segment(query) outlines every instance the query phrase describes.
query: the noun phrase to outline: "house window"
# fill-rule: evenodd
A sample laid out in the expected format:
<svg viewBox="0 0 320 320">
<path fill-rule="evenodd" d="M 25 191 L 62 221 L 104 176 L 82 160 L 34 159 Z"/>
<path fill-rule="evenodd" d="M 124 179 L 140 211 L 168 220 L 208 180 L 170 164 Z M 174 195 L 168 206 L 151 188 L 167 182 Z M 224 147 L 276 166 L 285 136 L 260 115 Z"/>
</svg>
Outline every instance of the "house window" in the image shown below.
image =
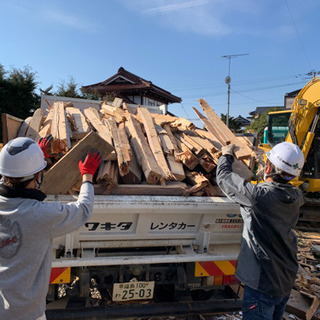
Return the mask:
<svg viewBox="0 0 320 320">
<path fill-rule="evenodd" d="M 152 99 L 148 98 L 146 98 L 146 105 L 151 106 L 155 106 L 156 105 L 156 101 Z"/>
</svg>

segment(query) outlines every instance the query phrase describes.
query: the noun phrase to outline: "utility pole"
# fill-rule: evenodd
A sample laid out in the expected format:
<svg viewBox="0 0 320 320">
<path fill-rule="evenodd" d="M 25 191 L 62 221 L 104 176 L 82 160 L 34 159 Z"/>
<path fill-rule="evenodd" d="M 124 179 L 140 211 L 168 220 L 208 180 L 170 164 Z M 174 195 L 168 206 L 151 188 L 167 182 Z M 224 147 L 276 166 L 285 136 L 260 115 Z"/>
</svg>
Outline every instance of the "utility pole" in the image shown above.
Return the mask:
<svg viewBox="0 0 320 320">
<path fill-rule="evenodd" d="M 231 59 L 236 57 L 250 55 L 247 53 L 243 54 L 239 54 L 227 55 L 221 56 L 221 58 L 225 58 L 229 60 L 228 75 L 225 79 L 225 82 L 228 86 L 228 99 L 227 106 L 226 123 L 227 127 L 229 127 L 229 117 L 230 99 L 230 87 L 231 79 L 230 75 Z"/>
</svg>

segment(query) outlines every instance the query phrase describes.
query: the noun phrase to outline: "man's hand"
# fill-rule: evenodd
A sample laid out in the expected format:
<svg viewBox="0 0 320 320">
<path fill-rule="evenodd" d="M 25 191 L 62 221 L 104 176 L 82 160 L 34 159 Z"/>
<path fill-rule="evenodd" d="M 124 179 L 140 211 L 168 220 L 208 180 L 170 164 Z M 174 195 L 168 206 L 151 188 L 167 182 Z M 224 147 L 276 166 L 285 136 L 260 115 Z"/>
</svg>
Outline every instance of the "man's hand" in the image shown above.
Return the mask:
<svg viewBox="0 0 320 320">
<path fill-rule="evenodd" d="M 79 169 L 82 177 L 85 174 L 91 174 L 93 177 L 95 173 L 101 162 L 102 158 L 99 152 L 97 150 L 92 156 L 93 151 L 89 151 L 85 158 L 80 159 L 79 164 Z"/>
<path fill-rule="evenodd" d="M 234 157 L 234 153 L 233 151 L 235 147 L 235 144 L 228 144 L 230 145 L 223 146 L 221 150 L 223 156 L 224 155 L 229 155 Z"/>
<path fill-rule="evenodd" d="M 38 140 L 38 144 L 41 149 L 43 152 L 45 159 L 49 158 L 53 156 L 54 155 L 50 154 L 48 150 L 50 146 L 53 139 L 52 135 L 50 133 L 49 135 L 43 138 L 41 138 Z"/>
</svg>

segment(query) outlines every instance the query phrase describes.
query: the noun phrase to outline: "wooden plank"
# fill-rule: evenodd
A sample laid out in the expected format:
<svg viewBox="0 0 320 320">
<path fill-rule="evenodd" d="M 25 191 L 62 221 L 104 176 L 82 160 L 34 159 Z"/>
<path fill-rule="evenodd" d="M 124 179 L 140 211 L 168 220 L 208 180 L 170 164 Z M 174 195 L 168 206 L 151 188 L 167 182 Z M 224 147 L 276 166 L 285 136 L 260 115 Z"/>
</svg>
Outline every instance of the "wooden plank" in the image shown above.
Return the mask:
<svg viewBox="0 0 320 320">
<path fill-rule="evenodd" d="M 152 118 L 150 113 L 147 108 L 138 107 L 137 110 L 138 115 L 140 116 L 143 122 L 144 126 L 147 136 L 149 144 L 154 156 L 157 163 L 160 168 L 163 172 L 162 177 L 167 180 L 172 180 L 174 178 L 169 168 L 161 146 L 159 138 Z"/>
<path fill-rule="evenodd" d="M 198 129 L 193 130 L 201 137 L 207 140 L 208 142 L 213 144 L 216 149 L 217 150 L 221 150 L 222 146 L 221 144 L 215 136 L 210 132 L 206 130 Z"/>
<path fill-rule="evenodd" d="M 135 156 L 133 151 L 132 151 L 128 137 L 126 133 L 126 130 L 125 123 L 119 123 L 118 128 L 118 132 L 120 141 L 122 146 L 122 150 L 123 150 L 129 154 L 126 157 L 130 158 L 129 167 L 129 172 L 123 176 L 122 177 L 120 173 L 121 178 L 124 183 L 132 184 L 136 184 L 141 182 L 142 173 L 141 169 L 138 164 Z"/>
<path fill-rule="evenodd" d="M 44 120 L 45 114 L 43 110 L 39 108 L 34 111 L 32 119 L 29 125 L 25 136 L 30 138 L 36 141 L 38 141 L 40 137 L 39 134 L 40 128 Z"/>
<path fill-rule="evenodd" d="M 51 108 L 39 132 L 39 136 L 42 137 L 44 137 L 51 133 L 52 122 L 54 114 L 54 108 Z"/>
<path fill-rule="evenodd" d="M 174 177 L 177 181 L 183 181 L 185 178 L 185 172 L 182 163 L 176 161 L 174 156 L 167 154 L 166 157 L 171 171 Z"/>
<path fill-rule="evenodd" d="M 1 117 L 2 125 L 2 133 L 3 141 L 2 139 L 3 144 L 5 144 L 9 141 L 17 137 L 18 135 L 19 130 L 22 125 L 24 121 L 24 120 L 18 118 L 13 116 L 6 113 L 2 113 Z"/>
<path fill-rule="evenodd" d="M 213 171 L 216 167 L 217 166 L 217 162 L 210 156 L 208 154 L 204 154 L 199 160 L 200 164 L 204 169 L 207 173 L 209 173 Z"/>
<path fill-rule="evenodd" d="M 95 194 L 102 194 L 125 195 L 156 195 L 185 196 L 189 195 L 188 189 L 186 184 L 176 181 L 168 181 L 166 186 L 145 184 L 139 184 L 131 185 L 119 184 L 115 187 L 109 190 L 107 190 L 99 185 L 95 185 Z"/>
<path fill-rule="evenodd" d="M 192 108 L 204 124 L 207 130 L 211 133 L 213 140 L 217 141 L 220 145 L 220 149 L 227 144 L 226 143 L 226 142 L 216 129 L 209 121 L 206 117 L 199 112 L 195 107 L 192 107 Z"/>
<path fill-rule="evenodd" d="M 80 109 L 72 107 L 67 107 L 66 110 L 67 114 L 71 116 L 74 121 L 75 130 L 73 132 L 73 136 L 72 134 L 73 139 L 79 140 L 86 136 L 90 130 L 90 128 L 87 122 L 85 117 L 81 111 Z"/>
<path fill-rule="evenodd" d="M 201 173 L 195 172 L 189 172 L 187 173 L 186 174 L 186 179 L 189 184 L 193 186 L 189 189 L 189 191 L 190 195 L 199 191 L 204 188 L 208 186 L 209 182 L 207 178 Z"/>
<path fill-rule="evenodd" d="M 108 117 L 106 120 L 109 124 L 110 131 L 112 136 L 117 157 L 118 166 L 120 175 L 123 176 L 128 174 L 130 170 L 130 163 L 132 159 L 132 152 L 129 143 L 125 135 L 124 128 L 122 130 L 118 130 L 116 120 L 112 117 Z M 120 133 L 122 133 L 122 140 L 120 134 Z"/>
<path fill-rule="evenodd" d="M 189 137 L 192 140 L 204 149 L 211 155 L 214 157 L 215 153 L 219 152 L 219 149 L 215 147 L 215 145 L 209 140 L 201 136 L 194 131 L 184 131 L 183 133 Z"/>
<path fill-rule="evenodd" d="M 212 197 L 216 196 L 221 197 L 221 196 L 225 196 L 222 192 L 220 188 L 217 186 L 212 185 L 209 181 L 208 184 L 208 185 L 202 189 L 206 196 Z"/>
<path fill-rule="evenodd" d="M 115 119 L 118 123 L 126 120 L 126 118 L 127 112 L 126 112 L 118 107 L 107 105 L 109 104 L 103 103 L 101 106 L 100 112 L 105 115 L 114 117 Z"/>
<path fill-rule="evenodd" d="M 296 290 L 292 290 L 290 296 L 290 298 L 286 306 L 286 311 L 295 315 L 299 317 L 300 318 L 305 319 L 306 315 L 307 312 L 312 304 L 312 299 L 310 299 L 306 297 Z M 311 319 L 314 320 L 320 320 L 320 312 L 319 307 L 318 309 L 313 315 Z"/>
<path fill-rule="evenodd" d="M 162 176 L 162 170 L 160 169 L 148 144 L 143 133 L 140 125 L 135 118 L 131 115 L 129 115 L 129 119 L 126 123 L 126 129 L 129 131 L 128 134 L 131 138 L 130 143 L 135 153 L 137 160 L 143 171 L 145 176 L 148 183 L 153 184 L 157 184 Z"/>
<path fill-rule="evenodd" d="M 81 179 L 81 175 L 78 166 L 79 160 L 84 156 L 85 156 L 90 149 L 97 149 L 101 154 L 103 158 L 113 151 L 113 146 L 100 137 L 100 135 L 94 132 L 90 132 L 88 135 L 81 140 L 66 154 L 45 173 L 44 180 L 42 185 L 41 190 L 47 194 L 65 194 L 76 184 L 79 179 Z"/>
<path fill-rule="evenodd" d="M 154 122 L 162 127 L 164 127 L 165 124 L 169 124 L 171 128 L 176 128 L 182 131 L 185 130 L 191 130 L 195 129 L 195 125 L 190 121 L 186 119 L 182 118 L 174 117 L 169 115 L 157 114 L 152 113 L 152 117 L 154 118 Z"/>
<path fill-rule="evenodd" d="M 176 133 L 175 131 L 174 136 L 178 142 L 179 143 L 180 143 L 179 145 L 183 144 L 186 147 L 191 151 L 194 152 L 196 151 L 196 148 L 194 146 L 184 139 L 182 137 L 177 131 Z"/>
<path fill-rule="evenodd" d="M 65 102 L 54 102 L 53 107 L 53 116 L 52 120 L 51 133 L 53 137 L 53 141 L 51 145 L 52 153 L 58 153 L 60 152 L 65 153 L 71 148 L 70 129 L 65 110 Z"/>
<path fill-rule="evenodd" d="M 186 148 L 186 150 L 176 154 L 174 158 L 179 160 L 177 161 L 181 161 L 188 169 L 192 170 L 199 164 L 199 160 L 198 159 L 190 150 Z"/>
<path fill-rule="evenodd" d="M 114 187 L 118 184 L 118 169 L 116 163 L 113 161 L 102 161 L 102 162 L 98 171 L 96 179 L 97 183 L 104 185 L 107 189 L 110 189 Z"/>
<path fill-rule="evenodd" d="M 165 129 L 170 140 L 174 150 L 173 149 L 174 153 L 180 152 L 179 148 L 177 144 L 176 138 L 175 138 L 173 133 L 169 125 L 168 124 L 164 124 L 166 125 L 163 125 L 164 130 Z"/>
<path fill-rule="evenodd" d="M 178 136 L 181 141 L 186 145 L 190 145 L 189 149 L 193 151 L 191 152 L 194 152 L 196 156 L 200 157 L 206 153 L 206 149 L 199 144 L 197 142 L 184 132 L 178 132 L 174 135 L 177 137 Z M 190 132 L 189 130 L 188 132 Z"/>
<path fill-rule="evenodd" d="M 112 104 L 112 106 L 117 108 L 121 108 L 123 101 L 123 99 L 119 98 L 116 97 L 113 101 Z"/>
<path fill-rule="evenodd" d="M 217 130 L 219 130 L 219 135 L 220 133 L 229 141 L 226 141 L 227 145 L 230 141 L 230 143 L 235 144 L 236 147 L 234 151 L 235 155 L 239 160 L 243 159 L 247 159 L 251 157 L 252 150 L 245 144 L 242 144 L 226 125 L 224 123 L 213 110 L 204 99 L 200 99 L 199 102 L 203 110 L 207 116 L 210 122 L 214 125 Z"/>
<path fill-rule="evenodd" d="M 312 299 L 312 303 L 308 310 L 306 312 L 306 320 L 311 320 L 319 307 L 320 303 L 320 301 L 318 297 L 316 295 L 310 294 L 306 292 L 301 292 L 303 295 L 311 299 Z"/>
<path fill-rule="evenodd" d="M 19 129 L 17 136 L 18 137 L 25 137 L 27 130 L 32 119 L 32 117 L 27 117 L 23 122 L 20 128 Z"/>
<path fill-rule="evenodd" d="M 217 131 L 220 136 L 225 142 L 227 144 L 231 143 L 230 142 L 230 138 L 227 131 L 229 130 L 229 129 L 220 118 L 213 110 L 209 105 L 204 99 L 200 99 L 199 102 L 208 119 Z"/>
<path fill-rule="evenodd" d="M 123 104 L 123 109 L 130 113 L 134 115 L 136 115 L 137 111 L 137 109 L 133 107 L 128 104 L 127 105 L 124 101 Z"/>
<path fill-rule="evenodd" d="M 175 153 L 175 158 L 177 161 L 181 161 L 188 169 L 192 170 L 199 164 L 199 160 L 192 152 L 184 143 L 177 139 L 176 138 L 176 142 L 179 150 L 180 148 L 181 152 L 179 152 Z"/>
<path fill-rule="evenodd" d="M 173 155 L 175 149 L 173 144 L 166 130 L 160 126 L 159 125 L 155 125 L 156 130 L 160 139 L 162 147 L 164 154 L 168 154 Z"/>
<path fill-rule="evenodd" d="M 130 168 L 129 173 L 123 176 L 120 176 L 122 183 L 129 184 L 136 184 L 141 183 L 142 175 L 142 171 L 137 162 L 135 154 L 133 152 L 132 157 L 132 159 L 130 163 Z"/>
<path fill-rule="evenodd" d="M 113 146 L 111 133 L 108 127 L 103 124 L 96 112 L 97 112 L 97 110 L 93 108 L 88 108 L 84 110 L 84 113 L 88 120 L 94 128 L 103 139 L 111 145 Z"/>
</svg>

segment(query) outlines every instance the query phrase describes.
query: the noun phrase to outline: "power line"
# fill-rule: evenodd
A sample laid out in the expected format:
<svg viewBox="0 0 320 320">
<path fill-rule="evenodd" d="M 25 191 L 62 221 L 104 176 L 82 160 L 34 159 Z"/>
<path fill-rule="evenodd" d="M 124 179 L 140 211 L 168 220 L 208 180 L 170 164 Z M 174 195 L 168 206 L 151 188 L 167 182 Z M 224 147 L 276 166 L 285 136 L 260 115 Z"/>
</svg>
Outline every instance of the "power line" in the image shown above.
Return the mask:
<svg viewBox="0 0 320 320">
<path fill-rule="evenodd" d="M 302 50 L 308 63 L 309 63 L 310 68 L 312 68 L 312 66 L 306 51 L 301 39 L 299 32 L 293 18 L 293 16 L 289 7 L 287 0 L 284 0 L 286 4 L 290 17 L 291 17 L 292 23 L 294 27 L 297 34 L 298 39 L 302 48 Z"/>
<path fill-rule="evenodd" d="M 185 113 L 186 113 L 187 117 L 187 118 L 191 118 L 190 117 L 185 108 L 183 104 L 181 102 L 180 104 L 181 106 Z"/>
</svg>

